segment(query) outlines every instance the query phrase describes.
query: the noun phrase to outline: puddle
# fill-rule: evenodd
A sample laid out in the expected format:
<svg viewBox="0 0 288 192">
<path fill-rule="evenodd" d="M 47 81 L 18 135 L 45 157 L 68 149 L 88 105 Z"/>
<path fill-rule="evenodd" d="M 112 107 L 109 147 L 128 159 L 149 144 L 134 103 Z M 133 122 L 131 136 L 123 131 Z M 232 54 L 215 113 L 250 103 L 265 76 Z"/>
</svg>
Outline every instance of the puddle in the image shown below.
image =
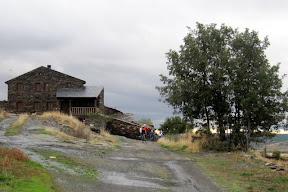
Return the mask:
<svg viewBox="0 0 288 192">
<path fill-rule="evenodd" d="M 139 161 L 139 158 L 135 158 L 123 157 L 109 157 L 110 160 L 118 160 L 131 161 Z"/>
<path fill-rule="evenodd" d="M 102 171 L 102 177 L 99 179 L 105 183 L 112 183 L 116 185 L 131 186 L 143 187 L 148 188 L 167 189 L 159 184 L 155 183 L 154 183 L 150 181 L 146 181 L 139 177 L 141 179 L 139 180 L 138 180 L 134 178 L 128 178 L 125 174 L 121 173 L 111 172 L 107 172 L 103 173 Z"/>
</svg>

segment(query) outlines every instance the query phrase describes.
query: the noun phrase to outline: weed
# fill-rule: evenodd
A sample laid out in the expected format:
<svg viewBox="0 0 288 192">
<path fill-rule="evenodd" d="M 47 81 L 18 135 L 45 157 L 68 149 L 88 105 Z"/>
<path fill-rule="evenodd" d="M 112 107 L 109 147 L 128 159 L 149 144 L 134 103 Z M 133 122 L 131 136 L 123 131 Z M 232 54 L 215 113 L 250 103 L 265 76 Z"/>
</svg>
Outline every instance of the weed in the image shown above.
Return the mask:
<svg viewBox="0 0 288 192">
<path fill-rule="evenodd" d="M 281 155 L 281 152 L 277 150 L 275 150 L 274 152 L 273 150 L 272 157 L 273 158 L 277 160 L 279 160 Z"/>
<path fill-rule="evenodd" d="M 288 176 L 280 176 L 278 179 L 279 183 L 288 183 Z"/>
</svg>

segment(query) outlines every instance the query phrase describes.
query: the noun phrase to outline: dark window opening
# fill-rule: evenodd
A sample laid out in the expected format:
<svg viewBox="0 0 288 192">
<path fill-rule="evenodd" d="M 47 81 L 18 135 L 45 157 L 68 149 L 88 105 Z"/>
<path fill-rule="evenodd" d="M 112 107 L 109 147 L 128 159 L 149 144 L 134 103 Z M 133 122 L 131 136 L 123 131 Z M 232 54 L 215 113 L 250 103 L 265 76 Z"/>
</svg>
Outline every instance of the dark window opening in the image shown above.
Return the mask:
<svg viewBox="0 0 288 192">
<path fill-rule="evenodd" d="M 42 91 L 41 88 L 41 84 L 40 83 L 36 83 L 35 86 L 35 91 L 38 92 Z"/>
<path fill-rule="evenodd" d="M 45 83 L 44 86 L 44 91 L 49 92 L 50 92 L 50 84 L 49 83 Z"/>
<path fill-rule="evenodd" d="M 47 102 L 47 109 L 48 111 L 52 111 L 54 108 L 54 103 L 52 102 Z"/>
<path fill-rule="evenodd" d="M 23 102 L 17 102 L 16 105 L 17 111 L 23 111 L 24 107 L 24 106 Z"/>
<path fill-rule="evenodd" d="M 16 91 L 23 91 L 24 90 L 24 86 L 23 83 L 17 83 L 16 89 L 18 90 Z"/>
<path fill-rule="evenodd" d="M 39 102 L 34 102 L 34 110 L 37 111 L 41 111 L 41 103 Z"/>
</svg>

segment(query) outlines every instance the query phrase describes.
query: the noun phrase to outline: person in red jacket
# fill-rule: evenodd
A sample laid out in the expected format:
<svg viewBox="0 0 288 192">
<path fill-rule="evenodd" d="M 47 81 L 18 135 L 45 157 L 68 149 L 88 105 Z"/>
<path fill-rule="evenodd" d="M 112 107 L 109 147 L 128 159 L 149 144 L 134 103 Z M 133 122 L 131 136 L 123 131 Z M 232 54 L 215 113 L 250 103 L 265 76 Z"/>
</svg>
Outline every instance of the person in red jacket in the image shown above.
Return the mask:
<svg viewBox="0 0 288 192">
<path fill-rule="evenodd" d="M 145 143 L 147 140 L 147 134 L 149 130 L 147 126 L 146 125 L 145 123 L 142 127 L 142 143 L 145 139 Z"/>
</svg>

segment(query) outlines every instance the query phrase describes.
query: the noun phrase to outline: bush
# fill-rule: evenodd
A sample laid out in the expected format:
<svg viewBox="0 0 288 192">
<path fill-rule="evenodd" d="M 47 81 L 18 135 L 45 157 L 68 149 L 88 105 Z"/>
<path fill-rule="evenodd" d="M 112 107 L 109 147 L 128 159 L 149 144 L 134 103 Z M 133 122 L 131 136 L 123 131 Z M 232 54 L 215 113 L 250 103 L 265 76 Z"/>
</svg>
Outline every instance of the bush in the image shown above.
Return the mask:
<svg viewBox="0 0 288 192">
<path fill-rule="evenodd" d="M 222 151 L 227 151 L 227 142 L 223 141 L 221 141 L 217 138 L 212 138 L 214 137 L 210 138 L 204 143 L 203 143 L 202 147 L 204 150 L 213 151 L 221 152 Z"/>
<path fill-rule="evenodd" d="M 278 160 L 280 159 L 281 153 L 280 151 L 276 150 L 274 152 L 273 150 L 272 157 L 273 158 L 274 158 Z"/>
</svg>

